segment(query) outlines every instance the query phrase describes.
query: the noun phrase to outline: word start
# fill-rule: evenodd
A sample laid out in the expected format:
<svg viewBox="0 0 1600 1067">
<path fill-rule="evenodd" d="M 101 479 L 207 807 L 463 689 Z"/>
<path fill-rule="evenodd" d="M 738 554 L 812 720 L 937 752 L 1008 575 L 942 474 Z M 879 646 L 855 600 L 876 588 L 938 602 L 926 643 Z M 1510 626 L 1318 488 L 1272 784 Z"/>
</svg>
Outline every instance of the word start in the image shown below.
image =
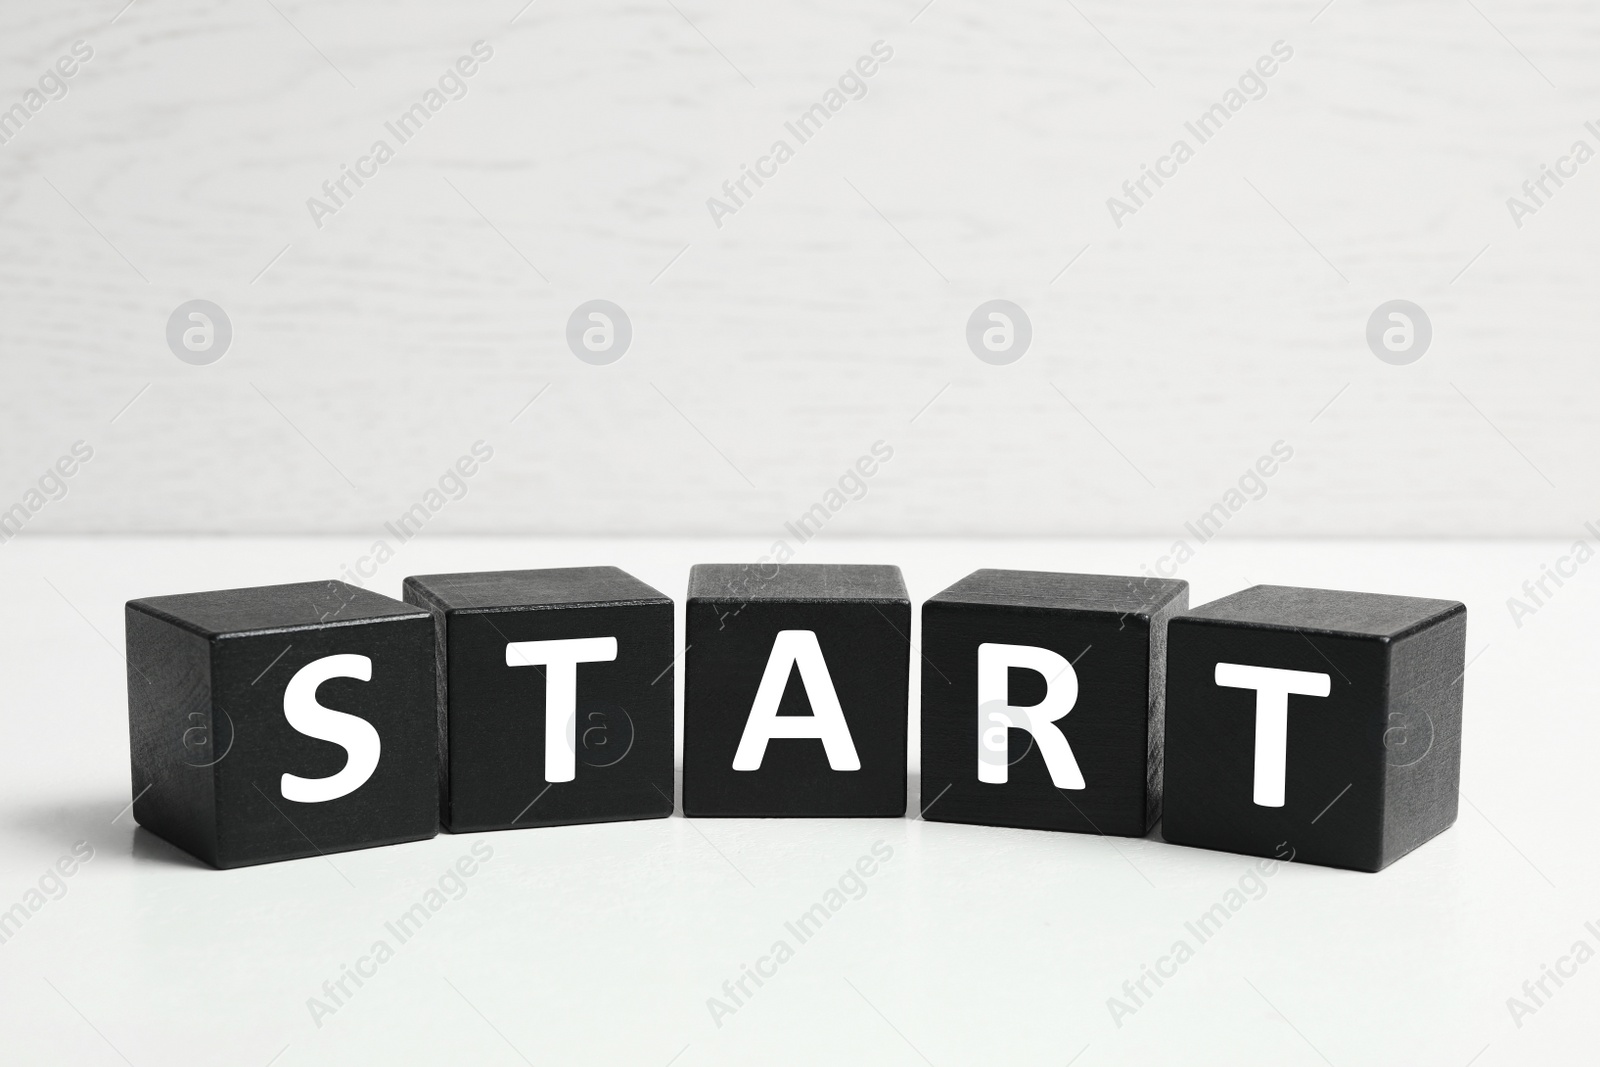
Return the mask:
<svg viewBox="0 0 1600 1067">
<path fill-rule="evenodd" d="M 1176 579 L 979 569 L 920 605 L 920 646 L 913 646 L 913 606 L 895 566 L 706 564 L 691 569 L 681 645 L 671 598 L 613 566 L 409 576 L 400 601 L 337 580 L 134 599 L 125 606 L 134 815 L 141 825 L 219 869 L 465 832 L 665 817 L 674 813 L 675 671 L 683 670 L 682 804 L 685 817 L 904 817 L 907 807 L 909 718 L 918 713 L 924 819 L 1040 830 L 1144 836 L 1160 821 L 1167 842 L 1274 858 L 1376 872 L 1449 827 L 1457 817 L 1466 618 L 1461 602 L 1361 592 L 1258 585 L 1191 609 L 1187 583 Z M 912 670 L 921 670 L 920 707 L 909 707 Z"/>
</svg>

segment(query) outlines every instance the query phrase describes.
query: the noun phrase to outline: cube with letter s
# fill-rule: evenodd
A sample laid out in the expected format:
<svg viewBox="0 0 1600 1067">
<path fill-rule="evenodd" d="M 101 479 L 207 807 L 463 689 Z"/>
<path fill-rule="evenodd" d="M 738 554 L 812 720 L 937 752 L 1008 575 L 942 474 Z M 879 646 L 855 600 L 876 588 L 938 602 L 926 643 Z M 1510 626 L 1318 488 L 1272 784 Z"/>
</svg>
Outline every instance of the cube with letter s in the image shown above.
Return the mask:
<svg viewBox="0 0 1600 1067">
<path fill-rule="evenodd" d="M 437 715 L 433 619 L 421 609 L 336 580 L 150 597 L 127 602 L 125 612 L 134 818 L 146 829 L 215 867 L 228 868 L 432 837 L 437 832 Z"/>
</svg>

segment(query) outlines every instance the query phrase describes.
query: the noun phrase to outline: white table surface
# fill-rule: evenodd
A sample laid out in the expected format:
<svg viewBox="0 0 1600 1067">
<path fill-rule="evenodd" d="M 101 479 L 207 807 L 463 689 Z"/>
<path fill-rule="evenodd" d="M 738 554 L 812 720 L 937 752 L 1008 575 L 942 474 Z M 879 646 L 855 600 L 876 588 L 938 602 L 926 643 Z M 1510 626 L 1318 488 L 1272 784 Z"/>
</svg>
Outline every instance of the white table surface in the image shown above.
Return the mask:
<svg viewBox="0 0 1600 1067">
<path fill-rule="evenodd" d="M 331 576 L 370 539 L 21 539 L 2 546 L 6 740 L 0 766 L 0 910 L 20 901 L 52 864 L 84 840 L 95 854 L 0 950 L 0 1058 L 9 1064 L 631 1063 L 1116 1064 L 1592 1064 L 1600 962 L 1588 961 L 1517 1027 L 1505 1002 L 1582 940 L 1600 949 L 1591 812 L 1596 745 L 1593 611 L 1600 605 L 1600 563 L 1590 564 L 1517 628 L 1504 603 L 1566 548 L 1535 542 L 1212 542 L 1183 570 L 1197 604 L 1258 581 L 1460 598 L 1470 606 L 1462 813 L 1456 826 L 1379 875 L 1285 866 L 1135 1014 L 1115 1025 L 1106 1001 L 1157 958 L 1252 868 L 1254 860 L 1163 843 L 898 820 L 667 820 L 460 836 L 225 872 L 209 871 L 131 822 L 120 604 L 133 596 Z M 394 596 L 405 573 L 614 562 L 681 600 L 691 562 L 755 558 L 766 541 L 451 539 L 407 543 L 372 584 Z M 800 560 L 899 563 L 918 602 L 978 565 L 1133 573 L 1167 548 L 1155 541 L 858 541 L 818 538 Z M 319 1028 L 306 1002 L 359 957 L 462 856 L 482 842 L 494 850 L 465 888 Z M 815 937 L 801 945 L 784 929 L 879 841 L 894 853 Z M 706 1003 L 781 938 L 796 952 L 719 1028 Z"/>
</svg>

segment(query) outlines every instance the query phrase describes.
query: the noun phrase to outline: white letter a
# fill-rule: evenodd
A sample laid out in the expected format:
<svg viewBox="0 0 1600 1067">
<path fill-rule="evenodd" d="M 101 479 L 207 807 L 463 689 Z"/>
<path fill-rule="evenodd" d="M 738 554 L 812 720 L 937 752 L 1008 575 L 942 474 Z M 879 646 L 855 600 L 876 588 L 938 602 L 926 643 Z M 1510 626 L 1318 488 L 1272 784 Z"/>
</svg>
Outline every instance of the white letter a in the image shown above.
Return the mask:
<svg viewBox="0 0 1600 1067">
<path fill-rule="evenodd" d="M 814 738 L 822 740 L 830 768 L 836 771 L 858 771 L 861 765 L 815 633 L 808 630 L 781 630 L 777 636 L 732 765 L 738 772 L 759 770 L 770 738 Z M 793 666 L 797 666 L 813 712 L 811 716 L 778 716 L 778 709 Z"/>
</svg>

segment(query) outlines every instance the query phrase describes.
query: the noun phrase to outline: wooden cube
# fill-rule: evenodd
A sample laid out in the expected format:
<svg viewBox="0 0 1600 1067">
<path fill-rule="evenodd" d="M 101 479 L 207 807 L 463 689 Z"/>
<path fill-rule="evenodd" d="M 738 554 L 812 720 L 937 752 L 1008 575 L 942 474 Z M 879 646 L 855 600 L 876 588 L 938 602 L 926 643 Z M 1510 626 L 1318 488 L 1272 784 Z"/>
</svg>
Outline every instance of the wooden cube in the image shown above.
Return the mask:
<svg viewBox="0 0 1600 1067">
<path fill-rule="evenodd" d="M 1167 620 L 1187 607 L 1188 583 L 1164 579 L 985 569 L 973 573 L 924 603 L 922 636 L 921 803 L 927 820 L 1142 837 L 1160 817 L 1163 700 Z"/>
<path fill-rule="evenodd" d="M 691 572 L 686 627 L 683 791 L 684 811 L 689 816 L 903 816 L 905 809 L 911 605 L 898 567 L 791 564 L 785 565 L 696 565 Z"/>
<path fill-rule="evenodd" d="M 1381 869 L 1453 824 L 1458 805 L 1466 608 L 1459 602 L 1376 594 L 1258 585 L 1196 609 L 1170 622 L 1164 836 L 1169 842 L 1366 871 Z"/>
<path fill-rule="evenodd" d="M 134 817 L 140 825 L 219 869 L 432 837 L 437 832 L 438 782 L 433 620 L 428 612 L 336 580 L 154 597 L 127 602 L 125 614 Z"/>
<path fill-rule="evenodd" d="M 671 599 L 614 566 L 412 576 L 404 581 L 405 600 L 434 611 L 439 623 L 438 671 L 445 726 L 441 739 L 444 768 L 441 820 L 456 832 L 665 817 L 672 813 L 674 738 L 674 619 Z"/>
</svg>

